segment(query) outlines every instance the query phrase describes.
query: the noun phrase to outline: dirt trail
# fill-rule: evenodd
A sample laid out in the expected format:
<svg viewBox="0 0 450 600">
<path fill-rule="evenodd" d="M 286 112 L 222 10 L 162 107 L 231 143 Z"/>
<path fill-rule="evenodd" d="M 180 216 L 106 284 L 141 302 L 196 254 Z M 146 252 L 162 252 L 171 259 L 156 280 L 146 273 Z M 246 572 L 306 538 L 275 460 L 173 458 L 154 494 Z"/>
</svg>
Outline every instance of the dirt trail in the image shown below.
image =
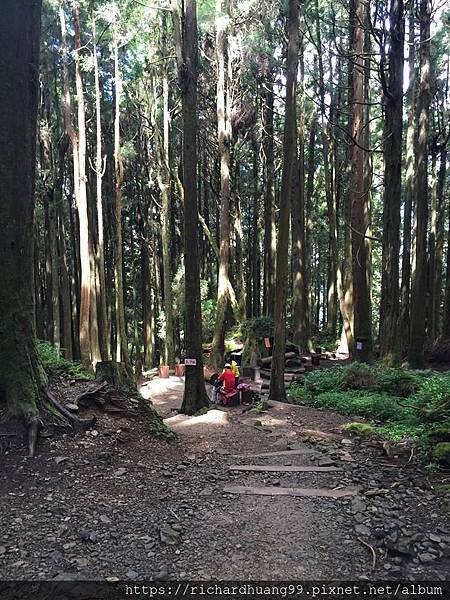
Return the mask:
<svg viewBox="0 0 450 600">
<path fill-rule="evenodd" d="M 436 497 L 418 463 L 405 457 L 387 459 L 379 443 L 347 440 L 340 429 L 347 419 L 332 412 L 275 403 L 267 413 L 257 415 L 242 411 L 243 407 L 214 409 L 201 416 L 188 417 L 175 413 L 181 403 L 183 380 L 174 377 L 141 383 L 141 393 L 152 401 L 179 437 L 174 444 L 150 438 L 141 424 L 106 416 L 93 432 L 50 440 L 33 461 L 12 453 L 0 457 L 3 464 L 0 473 L 0 579 L 42 579 L 66 577 L 140 579 L 356 579 L 444 579 L 448 576 L 450 529 L 444 503 Z M 358 489 L 356 497 L 338 498 L 243 495 L 223 492 L 225 486 L 267 487 L 271 488 Z M 262 465 L 285 466 L 334 466 L 341 470 L 316 472 L 251 472 L 230 470 L 231 465 Z M 264 457 L 246 456 L 273 451 L 279 454 Z M 363 542 L 373 547 L 376 557 L 375 569 L 371 550 Z"/>
</svg>

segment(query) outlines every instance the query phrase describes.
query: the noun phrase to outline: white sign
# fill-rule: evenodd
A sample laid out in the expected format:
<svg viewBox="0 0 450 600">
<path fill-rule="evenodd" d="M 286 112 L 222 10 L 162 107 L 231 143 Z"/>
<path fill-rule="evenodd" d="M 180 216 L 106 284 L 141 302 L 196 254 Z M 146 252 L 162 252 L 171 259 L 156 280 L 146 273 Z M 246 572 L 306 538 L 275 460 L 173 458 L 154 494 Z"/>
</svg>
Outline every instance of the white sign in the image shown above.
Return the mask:
<svg viewBox="0 0 450 600">
<path fill-rule="evenodd" d="M 357 343 L 356 341 L 356 350 L 362 350 L 363 348 L 363 343 L 358 341 Z"/>
<path fill-rule="evenodd" d="M 185 365 L 190 366 L 196 366 L 197 362 L 195 358 L 186 358 L 184 362 Z"/>
</svg>

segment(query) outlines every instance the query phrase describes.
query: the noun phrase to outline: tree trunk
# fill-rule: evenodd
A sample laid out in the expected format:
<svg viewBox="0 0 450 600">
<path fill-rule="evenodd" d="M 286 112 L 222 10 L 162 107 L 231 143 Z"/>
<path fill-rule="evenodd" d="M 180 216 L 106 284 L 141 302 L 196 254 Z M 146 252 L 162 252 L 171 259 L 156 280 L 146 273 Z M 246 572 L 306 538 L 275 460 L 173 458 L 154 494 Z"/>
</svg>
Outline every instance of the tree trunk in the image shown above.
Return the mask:
<svg viewBox="0 0 450 600">
<path fill-rule="evenodd" d="M 264 120 L 263 137 L 263 147 L 265 171 L 264 219 L 264 282 L 263 311 L 266 316 L 274 316 L 275 280 L 276 245 L 275 193 L 274 136 L 274 83 L 273 68 L 270 64 L 266 80 L 266 84 L 265 105 L 263 115 Z"/>
<path fill-rule="evenodd" d="M 114 18 L 113 31 L 114 65 L 115 97 L 114 142 L 115 197 L 114 209 L 115 219 L 115 233 L 114 240 L 115 256 L 114 267 L 115 279 L 116 321 L 116 362 L 124 362 L 127 372 L 131 375 L 131 367 L 128 349 L 128 343 L 125 319 L 123 272 L 122 222 L 121 188 L 123 180 L 123 164 L 120 147 L 120 105 L 122 93 L 122 80 L 119 65 L 119 57 L 117 23 L 117 12 Z"/>
<path fill-rule="evenodd" d="M 318 0 L 316 0 L 316 33 L 318 49 L 319 85 L 322 132 L 322 144 L 325 186 L 325 192 L 329 225 L 329 276 L 327 302 L 327 331 L 334 336 L 336 332 L 337 320 L 336 291 L 337 285 L 336 280 L 338 256 L 337 247 L 336 210 L 331 172 L 332 158 L 330 155 L 330 138 L 325 109 L 325 88 L 320 23 Z"/>
<path fill-rule="evenodd" d="M 415 62 L 414 7 L 410 8 L 408 49 L 409 83 L 407 94 L 407 108 L 406 156 L 405 197 L 403 223 L 402 266 L 400 297 L 400 328 L 401 348 L 403 352 L 407 349 L 410 335 L 410 291 L 411 269 L 411 231 L 412 211 L 415 199 L 415 169 L 416 165 L 414 144 L 415 136 L 415 125 L 416 121 L 415 106 L 416 71 Z"/>
<path fill-rule="evenodd" d="M 442 290 L 443 251 L 444 245 L 445 213 L 446 178 L 447 170 L 447 150 L 444 145 L 440 151 L 440 162 L 437 185 L 437 202 L 438 206 L 436 252 L 436 266 L 435 275 L 433 283 L 434 287 L 434 306 L 433 311 L 435 322 L 434 322 L 436 338 L 441 334 L 441 312 Z M 450 221 L 448 227 L 450 228 Z"/>
<path fill-rule="evenodd" d="M 314 225 L 314 213 L 313 209 L 314 191 L 314 176 L 316 167 L 315 162 L 315 151 L 317 128 L 317 111 L 315 107 L 311 116 L 311 120 L 309 129 L 308 152 L 307 180 L 306 189 L 306 209 L 305 238 L 305 254 L 308 304 L 308 337 L 310 340 L 311 334 L 311 324 L 313 320 L 313 288 L 312 284 L 313 278 L 313 249 L 312 245 Z M 312 342 L 310 341 L 309 349 L 312 349 Z"/>
<path fill-rule="evenodd" d="M 164 307 L 166 331 L 165 332 L 165 354 L 164 358 L 165 364 L 174 369 L 175 364 L 174 341 L 174 322 L 172 292 L 171 274 L 170 227 L 170 187 L 169 144 L 169 86 L 167 73 L 164 68 L 163 77 L 163 133 L 162 146 L 160 154 L 160 174 L 158 180 L 162 198 L 162 247 L 163 269 L 164 297 Z M 165 17 L 163 28 L 165 39 L 166 25 Z"/>
<path fill-rule="evenodd" d="M 35 299 L 33 291 L 34 197 L 39 60 L 39 43 L 41 2 L 37 0 L 5 0 L 2 4 L 2 16 L 0 23 L 0 141 L 0 258 L 0 404 L 6 403 L 8 415 L 19 417 L 31 426 L 38 427 L 38 413 L 37 402 L 45 377 L 37 353 L 35 331 Z"/>
<path fill-rule="evenodd" d="M 226 319 L 229 307 L 236 301 L 230 294 L 231 286 L 229 277 L 230 255 L 230 155 L 231 129 L 230 116 L 228 111 L 230 90 L 226 67 L 228 52 L 227 34 L 228 22 L 227 7 L 225 0 L 216 0 L 216 42 L 217 64 L 217 106 L 218 140 L 220 163 L 220 232 L 217 307 L 216 320 L 209 363 L 216 368 L 223 364 L 225 345 L 225 337 Z"/>
<path fill-rule="evenodd" d="M 383 226 L 382 278 L 380 309 L 380 353 L 384 363 L 388 366 L 399 366 L 401 359 L 399 320 L 399 268 L 400 234 L 401 177 L 402 159 L 403 101 L 403 77 L 404 17 L 402 0 L 391 0 L 390 7 L 389 47 L 388 62 L 388 75 L 384 91 L 385 114 L 384 131 L 384 158 L 385 162 L 384 173 Z"/>
<path fill-rule="evenodd" d="M 356 0 L 355 19 L 355 26 L 353 32 L 353 75 L 352 135 L 353 141 L 351 157 L 350 185 L 351 219 L 352 270 L 353 282 L 354 326 L 355 349 L 354 357 L 364 361 L 370 359 L 372 354 L 372 344 L 370 294 L 367 278 L 367 251 L 365 243 L 366 222 L 365 213 L 365 196 L 368 192 L 364 187 L 364 159 L 363 138 L 364 134 L 363 123 L 364 85 L 364 39 L 365 5 L 362 0 Z"/>
<path fill-rule="evenodd" d="M 424 346 L 426 322 L 426 302 L 427 284 L 426 244 L 428 212 L 428 186 L 427 167 L 428 153 L 429 111 L 431 99 L 430 62 L 430 38 L 431 0 L 421 0 L 419 13 L 420 27 L 420 85 L 418 97 L 418 137 L 416 151 L 417 166 L 416 170 L 417 178 L 416 225 L 415 270 L 413 277 L 411 300 L 411 316 L 410 345 L 408 355 L 408 362 L 412 368 L 421 368 L 424 364 Z"/>
<path fill-rule="evenodd" d="M 102 181 L 106 164 L 106 155 L 102 158 L 101 104 L 100 86 L 99 77 L 96 38 L 96 21 L 94 17 L 93 22 L 93 55 L 95 90 L 96 118 L 96 161 L 95 165 L 96 177 L 96 198 L 97 220 L 97 254 L 96 259 L 98 275 L 98 311 L 99 331 L 98 333 L 101 357 L 103 361 L 107 360 L 109 356 L 107 307 L 106 294 L 104 243 L 103 203 L 102 196 Z"/>
<path fill-rule="evenodd" d="M 81 42 L 80 33 L 79 6 L 78 2 L 74 1 L 72 9 L 75 35 L 75 72 L 78 124 L 78 180 L 74 182 L 76 193 L 79 227 L 80 259 L 81 265 L 81 292 L 79 316 L 81 361 L 86 367 L 91 367 L 90 310 L 91 282 L 91 269 L 89 239 L 89 226 L 86 181 L 86 138 L 85 111 L 83 85 L 81 74 L 80 61 Z"/>
<path fill-rule="evenodd" d="M 292 247 L 293 282 L 292 319 L 293 341 L 303 350 L 308 350 L 311 345 L 309 330 L 309 316 L 308 289 L 306 275 L 305 212 L 305 146 L 304 142 L 305 132 L 305 109 L 304 74 L 303 35 L 302 35 L 300 57 L 300 115 L 298 149 L 298 167 L 296 175 L 298 180 L 297 192 L 292 199 Z"/>
<path fill-rule="evenodd" d="M 275 324 L 273 355 L 271 370 L 270 391 L 269 398 L 276 401 L 283 401 L 286 397 L 284 378 L 284 370 L 286 339 L 286 310 L 288 251 L 290 214 L 292 193 L 293 170 L 296 163 L 296 87 L 299 49 L 299 9 L 297 0 L 289 0 L 287 27 L 288 41 L 286 69 L 286 86 L 285 117 L 283 147 L 283 162 L 280 201 L 279 233 L 278 238 L 276 264 Z"/>
<path fill-rule="evenodd" d="M 203 375 L 202 344 L 202 327 L 198 254 L 198 229 L 197 166 L 197 138 L 198 126 L 197 103 L 198 51 L 197 16 L 196 0 L 185 0 L 183 26 L 184 33 L 182 44 L 177 6 L 177 0 L 172 0 L 172 9 L 175 49 L 177 60 L 178 74 L 182 95 L 183 129 L 183 172 L 184 204 L 184 252 L 185 274 L 185 336 L 186 358 L 193 359 L 195 364 L 186 365 L 184 394 L 181 412 L 187 414 L 193 414 L 210 403 L 206 392 Z"/>
<path fill-rule="evenodd" d="M 444 299 L 443 325 L 442 326 L 442 338 L 445 340 L 450 340 L 450 227 L 449 225 L 447 236 L 447 252 L 446 275 L 446 283 Z M 449 224 L 450 222 L 450 202 L 448 208 L 448 212 Z"/>
</svg>

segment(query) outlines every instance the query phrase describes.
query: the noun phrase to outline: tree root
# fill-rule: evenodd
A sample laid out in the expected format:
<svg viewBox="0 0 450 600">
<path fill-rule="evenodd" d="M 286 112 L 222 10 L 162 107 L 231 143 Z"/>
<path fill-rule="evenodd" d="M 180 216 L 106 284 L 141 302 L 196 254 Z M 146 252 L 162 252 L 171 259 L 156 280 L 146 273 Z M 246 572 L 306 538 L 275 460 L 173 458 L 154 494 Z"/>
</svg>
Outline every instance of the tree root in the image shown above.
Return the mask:
<svg viewBox="0 0 450 600">
<path fill-rule="evenodd" d="M 48 388 L 49 387 L 44 387 L 43 391 L 47 399 L 54 408 L 65 417 L 66 420 L 68 421 L 75 431 L 85 431 L 94 425 L 96 421 L 96 417 L 89 418 L 87 419 L 81 418 L 71 413 L 58 401 L 54 395 Z"/>
</svg>

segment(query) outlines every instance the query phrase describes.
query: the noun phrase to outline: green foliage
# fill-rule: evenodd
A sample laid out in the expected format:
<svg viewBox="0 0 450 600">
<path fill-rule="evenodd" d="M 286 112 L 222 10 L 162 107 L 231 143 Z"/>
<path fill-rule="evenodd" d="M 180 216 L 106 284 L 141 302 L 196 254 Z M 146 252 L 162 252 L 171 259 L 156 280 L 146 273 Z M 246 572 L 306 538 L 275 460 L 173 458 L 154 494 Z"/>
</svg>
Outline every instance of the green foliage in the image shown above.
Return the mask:
<svg viewBox="0 0 450 600">
<path fill-rule="evenodd" d="M 405 398 L 417 392 L 427 378 L 431 376 L 431 371 L 409 370 L 398 368 L 377 369 L 377 387 L 380 391 L 400 397 Z"/>
<path fill-rule="evenodd" d="M 446 484 L 438 486 L 436 488 L 439 493 L 443 495 L 450 495 L 450 484 Z"/>
<path fill-rule="evenodd" d="M 344 376 L 341 385 L 341 389 L 362 390 L 372 390 L 376 389 L 375 375 L 372 369 L 367 365 L 363 363 L 355 362 L 345 369 Z"/>
<path fill-rule="evenodd" d="M 347 415 L 357 415 L 362 417 L 384 421 L 383 425 L 376 427 L 376 431 L 383 436 L 396 441 L 406 437 L 419 441 L 425 445 L 429 445 L 432 437 L 440 439 L 450 431 L 450 374 L 435 374 L 428 370 L 409 370 L 397 368 L 385 368 L 356 363 L 344 367 L 339 366 L 313 372 L 305 376 L 304 384 L 293 384 L 290 389 L 291 401 L 308 401 L 313 405 L 332 409 Z"/>
<path fill-rule="evenodd" d="M 420 388 L 412 398 L 413 403 L 422 408 L 426 417 L 431 420 L 435 420 L 450 419 L 450 373 L 434 375 L 426 379 Z"/>
<path fill-rule="evenodd" d="M 202 320 L 202 339 L 204 343 L 211 341 L 213 337 L 215 324 L 217 303 L 215 299 L 204 298 L 201 302 Z"/>
<path fill-rule="evenodd" d="M 252 407 L 249 412 L 253 414 L 260 414 L 267 410 L 267 403 L 263 401 L 257 401 Z"/>
<path fill-rule="evenodd" d="M 86 370 L 86 369 L 81 363 L 70 361 L 62 357 L 57 349 L 53 345 L 46 341 L 38 341 L 38 353 L 42 364 L 46 372 L 50 375 L 59 375 L 74 379 L 93 379 L 93 374 Z"/>
<path fill-rule="evenodd" d="M 244 338 L 262 339 L 266 337 L 272 337 L 274 330 L 274 322 L 272 317 L 266 316 L 253 317 L 255 318 L 248 319 L 242 324 L 241 329 L 241 336 Z"/>
<path fill-rule="evenodd" d="M 376 435 L 376 431 L 372 425 L 366 423 L 355 422 L 349 423 L 344 426 L 343 429 L 348 432 L 352 433 L 360 437 L 367 438 Z"/>
<path fill-rule="evenodd" d="M 304 382 L 304 389 L 313 397 L 325 392 L 335 391 L 340 389 L 346 373 L 347 367 L 336 366 L 328 369 L 314 371 L 306 376 Z M 298 386 L 291 386 L 294 396 L 297 392 Z"/>
<path fill-rule="evenodd" d="M 437 462 L 446 465 L 450 465 L 450 443 L 446 442 L 441 442 L 443 443 L 438 443 L 435 447 L 433 451 L 433 459 Z"/>
<path fill-rule="evenodd" d="M 402 406 L 398 403 L 398 398 L 385 394 L 381 394 L 377 392 L 354 390 L 346 390 L 348 391 L 325 392 L 314 398 L 313 403 L 316 406 L 321 406 L 331 408 L 343 414 L 350 415 L 357 415 L 363 417 L 379 419 L 385 421 L 396 420 L 400 420 L 413 413 L 411 410 Z"/>
</svg>

